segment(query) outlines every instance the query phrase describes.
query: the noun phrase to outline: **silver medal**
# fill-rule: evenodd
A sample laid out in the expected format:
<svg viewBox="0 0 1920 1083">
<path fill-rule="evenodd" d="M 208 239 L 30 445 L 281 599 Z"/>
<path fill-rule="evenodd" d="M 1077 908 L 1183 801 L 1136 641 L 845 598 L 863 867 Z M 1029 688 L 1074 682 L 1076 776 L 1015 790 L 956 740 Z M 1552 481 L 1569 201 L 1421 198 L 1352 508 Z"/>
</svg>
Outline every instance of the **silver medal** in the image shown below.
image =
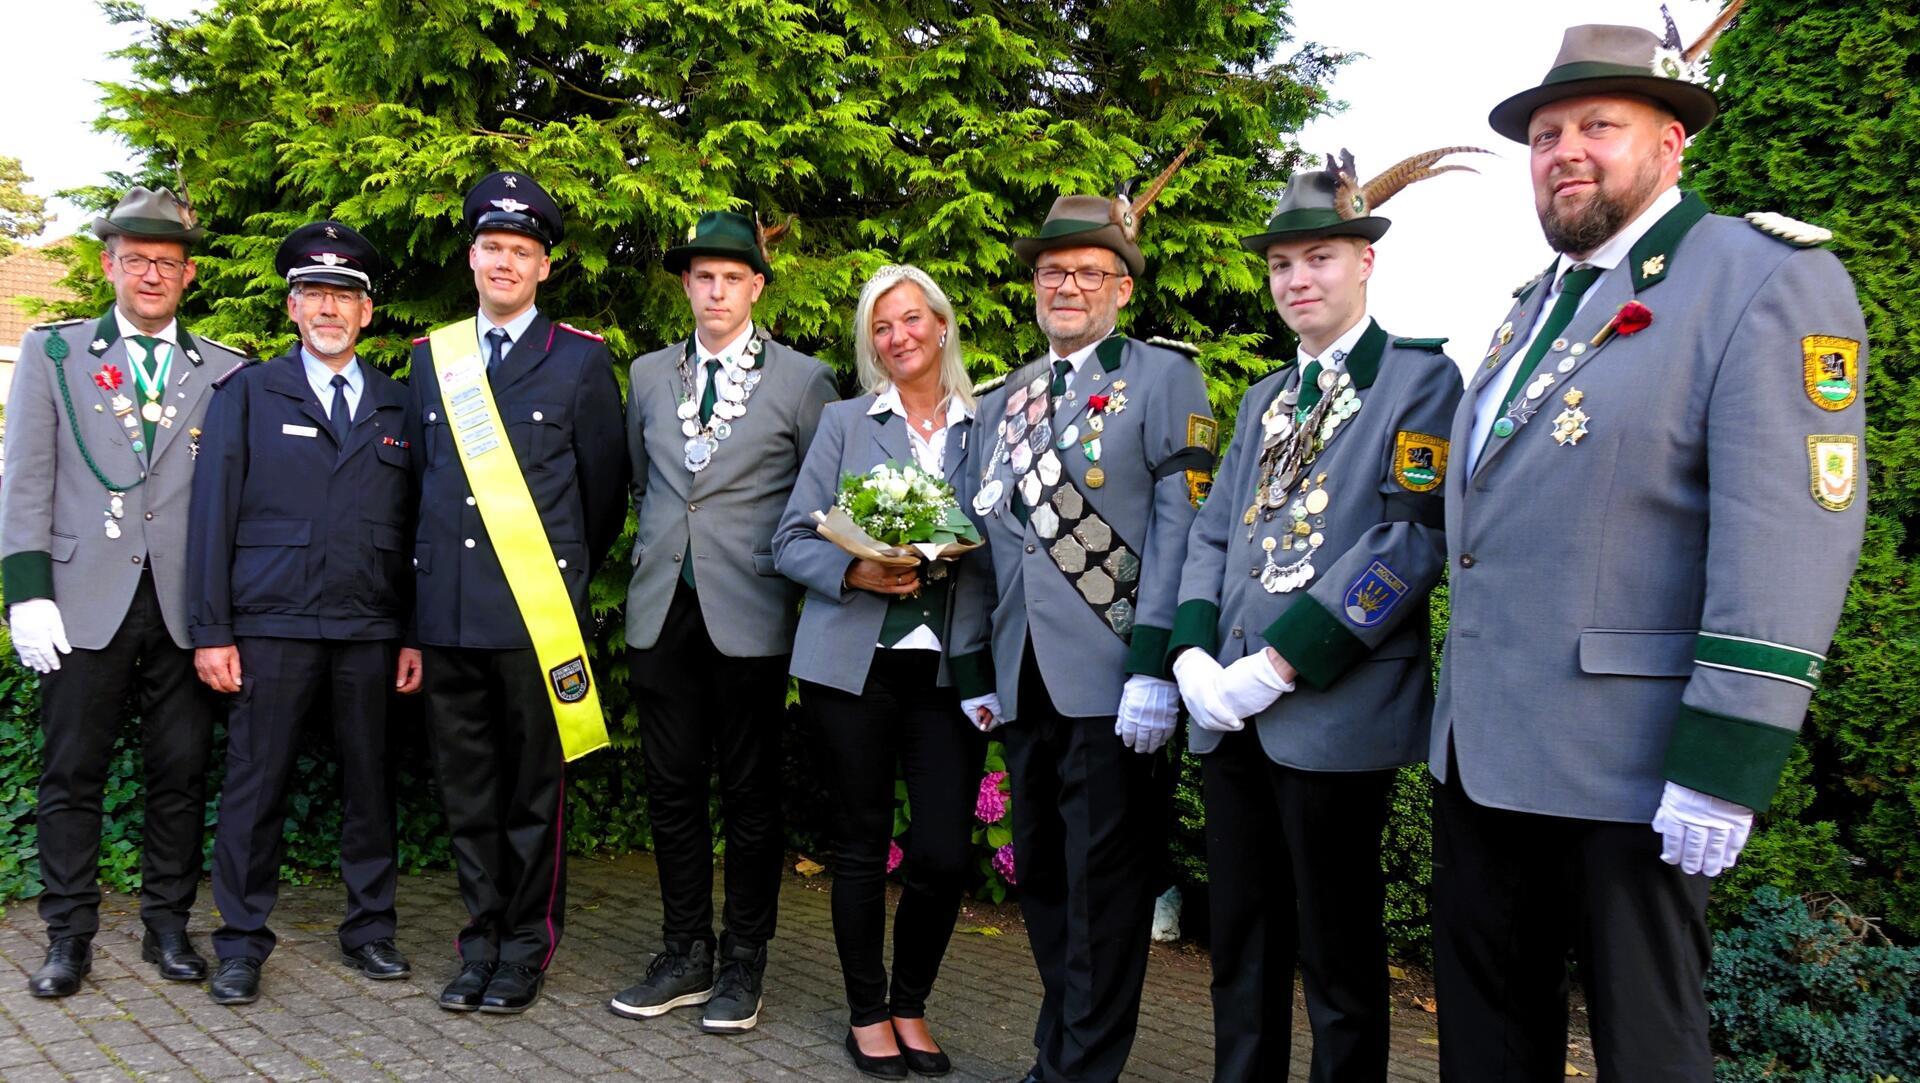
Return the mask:
<svg viewBox="0 0 1920 1083">
<path fill-rule="evenodd" d="M 1003 483 L 997 478 L 986 482 L 974 496 L 972 504 L 976 514 L 984 516 L 993 511 L 1000 501 L 1004 491 Z"/>
<path fill-rule="evenodd" d="M 1571 356 L 1562 359 L 1556 366 L 1556 371 L 1564 375 L 1575 367 L 1575 359 Z"/>
<path fill-rule="evenodd" d="M 676 409 L 676 416 L 684 420 L 691 420 L 697 418 L 698 408 L 697 403 L 690 399 L 680 403 Z"/>
<path fill-rule="evenodd" d="M 722 420 L 718 420 L 712 424 L 712 435 L 715 440 L 725 440 L 731 435 L 732 431 L 731 425 L 728 421 Z"/>
<path fill-rule="evenodd" d="M 684 464 L 689 471 L 698 472 L 706 468 L 710 463 L 713 451 L 713 444 L 703 437 L 696 436 L 687 441 L 684 448 Z"/>
<path fill-rule="evenodd" d="M 1042 482 L 1045 486 L 1053 486 L 1059 482 L 1062 470 L 1061 461 L 1053 451 L 1049 450 L 1039 458 L 1035 465 Z"/>
<path fill-rule="evenodd" d="M 116 520 L 110 518 L 105 521 L 104 529 L 106 536 L 110 539 L 118 539 L 121 535 L 121 528 Z"/>
<path fill-rule="evenodd" d="M 1043 487 L 1037 474 L 1029 473 L 1021 477 L 1018 483 L 1018 489 L 1023 502 L 1031 507 L 1039 503 Z"/>
<path fill-rule="evenodd" d="M 684 435 L 690 438 L 697 437 L 701 430 L 701 426 L 697 421 L 689 419 L 683 422 L 681 429 Z"/>
<path fill-rule="evenodd" d="M 1011 451 L 1010 464 L 1013 471 L 1016 475 L 1026 475 L 1032 467 L 1033 461 L 1033 452 L 1031 447 L 1024 442 L 1015 446 Z"/>
<path fill-rule="evenodd" d="M 1072 446 L 1078 438 L 1079 431 L 1077 425 L 1069 424 L 1065 429 L 1061 431 L 1055 443 L 1058 449 L 1064 450 Z"/>
<path fill-rule="evenodd" d="M 1029 519 L 1038 537 L 1048 540 L 1055 538 L 1059 533 L 1060 521 L 1058 514 L 1052 507 L 1046 504 L 1040 504 L 1032 509 Z"/>
<path fill-rule="evenodd" d="M 1006 415 L 1010 417 L 1021 412 L 1024 408 L 1028 398 L 1028 394 L 1026 388 L 1016 388 L 1009 395 L 1006 408 Z"/>
</svg>

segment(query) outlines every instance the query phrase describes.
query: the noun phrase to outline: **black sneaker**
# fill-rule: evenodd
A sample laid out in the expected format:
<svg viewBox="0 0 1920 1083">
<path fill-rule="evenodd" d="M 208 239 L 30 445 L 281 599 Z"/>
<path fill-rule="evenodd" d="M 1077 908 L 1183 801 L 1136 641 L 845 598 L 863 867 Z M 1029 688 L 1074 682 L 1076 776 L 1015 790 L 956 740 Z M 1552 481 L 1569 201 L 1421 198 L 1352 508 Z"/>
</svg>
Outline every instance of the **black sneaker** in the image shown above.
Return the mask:
<svg viewBox="0 0 1920 1083">
<path fill-rule="evenodd" d="M 612 1012 L 628 1017 L 647 1018 L 660 1015 L 679 1007 L 707 1003 L 714 990 L 712 945 L 697 941 L 683 947 L 670 943 L 650 961 L 643 980 L 618 994 L 608 1004 Z"/>
<path fill-rule="evenodd" d="M 718 964 L 715 982 L 700 1023 L 702 1030 L 711 1033 L 740 1033 L 751 1029 L 756 1025 L 762 1001 L 763 977 L 767 956 L 765 945 L 750 945 L 735 943 L 724 949 Z"/>
</svg>

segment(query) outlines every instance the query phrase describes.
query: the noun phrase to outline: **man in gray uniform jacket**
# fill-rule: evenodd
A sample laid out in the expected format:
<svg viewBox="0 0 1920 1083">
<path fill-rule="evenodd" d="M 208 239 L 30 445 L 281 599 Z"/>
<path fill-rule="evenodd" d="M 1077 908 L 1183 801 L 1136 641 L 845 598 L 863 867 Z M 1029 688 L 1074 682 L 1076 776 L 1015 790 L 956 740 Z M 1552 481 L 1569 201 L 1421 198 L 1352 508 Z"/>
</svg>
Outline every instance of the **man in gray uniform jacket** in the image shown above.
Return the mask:
<svg viewBox="0 0 1920 1083">
<path fill-rule="evenodd" d="M 196 273 L 189 247 L 204 236 L 187 207 L 169 191 L 134 187 L 92 230 L 106 243 L 100 263 L 115 292 L 115 306 L 90 327 L 78 320 L 34 329 L 23 341 L 8 405 L 5 485 L 0 487 L 0 569 L 15 648 L 27 666 L 43 674 L 44 762 L 36 816 L 43 883 L 38 907 L 51 941 L 45 964 L 27 983 L 34 996 L 69 996 L 90 969 L 100 896 L 97 880 L 103 787 L 126 696 L 138 687 L 145 772 L 145 810 L 140 911 L 146 934 L 141 952 L 168 980 L 201 981 L 207 968 L 185 932 L 201 871 L 205 777 L 218 701 L 196 678 L 187 623 L 186 546 L 191 485 L 210 388 L 246 358 L 189 332 L 175 318 L 180 299 Z"/>
<path fill-rule="evenodd" d="M 1389 1032 L 1384 882 L 1378 855 L 1396 769 L 1423 757 L 1432 705 L 1426 596 L 1444 568 L 1441 493 L 1449 457 L 1448 428 L 1461 394 L 1460 369 L 1440 351 L 1444 340 L 1392 338 L 1365 311 L 1376 242 L 1390 224 L 1373 212 L 1412 178 L 1431 168 L 1449 149 L 1414 156 L 1362 185 L 1349 157 L 1294 176 L 1266 230 L 1241 242 L 1265 258 L 1274 305 L 1300 340 L 1299 358 L 1248 389 L 1210 499 L 1195 519 L 1170 648 L 1204 775 L 1217 1081 L 1289 1079 L 1295 966 L 1302 971 L 1314 1033 L 1312 1079 L 1385 1079 Z"/>
<path fill-rule="evenodd" d="M 666 251 L 664 265 L 682 278 L 696 326 L 688 339 L 638 358 L 631 367 L 627 425 L 638 519 L 626 613 L 626 632 L 664 910 L 663 947 L 642 981 L 612 999 L 615 1013 L 648 1018 L 682 1005 L 704 1004 L 702 1026 L 711 1032 L 738 1033 L 756 1026 L 768 949 L 775 927 L 784 842 L 780 816 L 783 706 L 801 588 L 775 570 L 772 538 L 826 403 L 837 398 L 828 366 L 773 340 L 752 322 L 752 307 L 771 276 L 758 223 L 732 212 L 708 212 L 689 231 L 686 243 Z M 724 936 L 714 941 L 709 781 L 717 766 L 726 821 Z"/>
<path fill-rule="evenodd" d="M 1115 333 L 1117 314 L 1145 268 L 1133 224 L 1152 196 L 1128 209 L 1120 199 L 1069 195 L 1056 201 L 1038 236 L 1014 241 L 1015 254 L 1035 269 L 1036 315 L 1050 343 L 1048 354 L 1017 369 L 984 400 L 976 419 L 978 486 L 970 500 L 982 527 L 998 588 L 990 639 L 1014 804 L 1014 850 L 1021 905 L 1045 991 L 1034 1036 L 1039 1057 L 1030 1079 L 1113 1080 L 1124 1068 L 1134 1036 L 1166 816 L 1166 757 L 1155 755 L 1173 731 L 1179 702 L 1165 659 L 1189 525 L 1210 481 L 1217 436 L 1200 371 L 1189 356 Z M 984 690 L 961 687 L 969 717 L 977 717 Z"/>
<path fill-rule="evenodd" d="M 1685 139 L 1712 121 L 1718 105 L 1672 41 L 1629 26 L 1574 26 L 1545 80 L 1493 109 L 1492 128 L 1529 147 L 1536 209 L 1558 259 L 1518 296 L 1471 381 L 1451 432 L 1457 460 L 1445 483 L 1451 616 L 1432 732 L 1431 765 L 1435 778 L 1436 955 L 1443 1076 L 1481 1081 L 1557 1078 L 1564 1060 L 1568 949 L 1582 960 L 1595 1053 L 1607 1079 L 1709 1081 L 1713 1068 L 1702 983 L 1710 949 L 1705 914 L 1710 878 L 1734 862 L 1757 810 L 1766 808 L 1817 683 L 1863 534 L 1865 325 L 1841 262 L 1816 246 L 1822 231 L 1774 215 L 1722 218 L 1676 187 Z"/>
</svg>

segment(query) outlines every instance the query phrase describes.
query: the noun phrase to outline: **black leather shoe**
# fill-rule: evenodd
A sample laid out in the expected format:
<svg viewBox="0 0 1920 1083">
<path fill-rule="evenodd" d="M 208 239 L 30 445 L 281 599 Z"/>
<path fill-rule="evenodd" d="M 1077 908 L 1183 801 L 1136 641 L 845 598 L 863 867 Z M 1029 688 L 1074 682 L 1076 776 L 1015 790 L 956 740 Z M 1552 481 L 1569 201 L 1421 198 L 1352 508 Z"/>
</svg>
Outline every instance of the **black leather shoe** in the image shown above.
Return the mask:
<svg viewBox="0 0 1920 1083">
<path fill-rule="evenodd" d="M 171 981 L 196 982 L 207 979 L 208 969 L 206 961 L 193 947 L 186 932 L 159 932 L 149 929 L 145 934 L 142 944 L 142 960 L 155 964 L 161 978 Z"/>
<path fill-rule="evenodd" d="M 951 1059 L 942 1051 L 926 1051 L 913 1048 L 896 1029 L 895 1036 L 907 1068 L 914 1073 L 926 1077 L 935 1077 L 949 1074 L 952 1070 Z"/>
<path fill-rule="evenodd" d="M 530 1008 L 539 998 L 544 980 L 543 972 L 532 967 L 509 963 L 499 965 L 488 985 L 478 1007 L 480 1012 L 498 1014 L 518 1014 Z"/>
<path fill-rule="evenodd" d="M 78 991 L 82 980 L 90 971 L 92 959 L 90 938 L 74 936 L 61 938 L 50 943 L 43 965 L 30 976 L 27 988 L 32 996 L 44 998 L 69 996 Z"/>
<path fill-rule="evenodd" d="M 409 963 L 405 956 L 399 952 L 392 940 L 383 938 L 368 943 L 350 951 L 343 949 L 342 960 L 346 965 L 363 971 L 368 978 L 375 980 L 397 980 L 409 977 L 411 972 Z"/>
<path fill-rule="evenodd" d="M 221 960 L 219 968 L 208 985 L 209 994 L 214 1003 L 226 1005 L 240 1005 L 254 1002 L 258 998 L 262 961 L 253 958 L 237 957 Z"/>
<path fill-rule="evenodd" d="M 438 1003 L 441 1008 L 451 1011 L 477 1011 L 498 964 L 488 961 L 476 961 L 465 964 L 460 972 L 445 988 L 438 998 Z"/>
<path fill-rule="evenodd" d="M 898 1054 L 889 1056 L 870 1056 L 862 1051 L 853 1032 L 849 1030 L 845 1039 L 845 1047 L 856 1069 L 863 1074 L 871 1077 L 892 1080 L 902 1080 L 908 1078 L 908 1065 L 904 1057 Z"/>
</svg>

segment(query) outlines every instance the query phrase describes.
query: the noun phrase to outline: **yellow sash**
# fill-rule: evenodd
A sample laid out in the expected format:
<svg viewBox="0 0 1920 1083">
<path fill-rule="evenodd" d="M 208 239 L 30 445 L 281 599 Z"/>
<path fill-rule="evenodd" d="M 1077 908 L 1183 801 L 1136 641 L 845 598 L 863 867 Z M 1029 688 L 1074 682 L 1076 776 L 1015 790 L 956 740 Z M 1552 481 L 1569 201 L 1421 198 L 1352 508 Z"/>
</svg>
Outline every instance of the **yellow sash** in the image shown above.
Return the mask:
<svg viewBox="0 0 1920 1083">
<path fill-rule="evenodd" d="M 610 744 L 579 623 L 537 510 L 502 423 L 479 352 L 474 318 L 435 330 L 430 337 L 432 361 L 452 437 L 476 503 L 543 670 L 565 759 L 569 762 Z"/>
</svg>

